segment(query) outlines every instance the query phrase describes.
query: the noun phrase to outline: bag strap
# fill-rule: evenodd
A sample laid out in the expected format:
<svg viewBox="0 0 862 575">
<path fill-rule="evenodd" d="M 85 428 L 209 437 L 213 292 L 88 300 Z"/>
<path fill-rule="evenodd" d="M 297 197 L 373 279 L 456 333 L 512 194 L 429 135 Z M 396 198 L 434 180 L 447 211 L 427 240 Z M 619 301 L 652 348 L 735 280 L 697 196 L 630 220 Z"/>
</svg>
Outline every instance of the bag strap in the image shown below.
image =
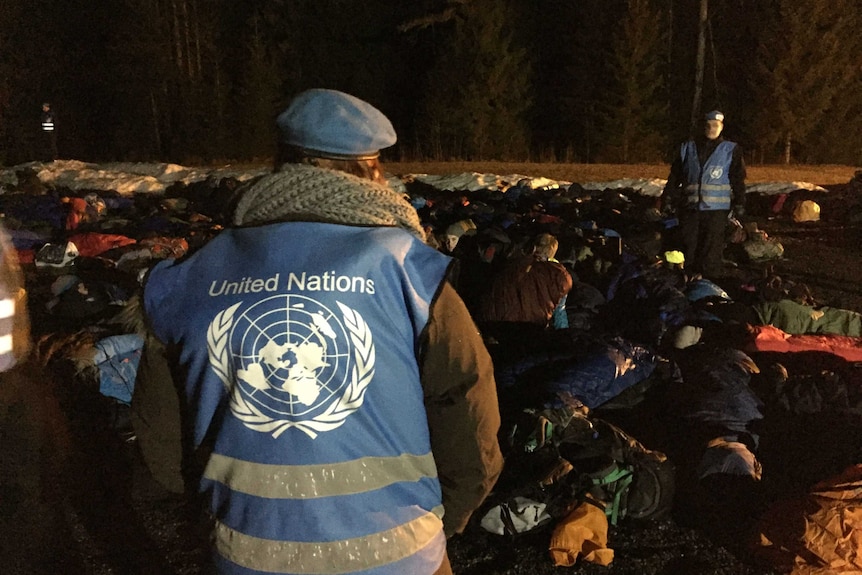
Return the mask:
<svg viewBox="0 0 862 575">
<path fill-rule="evenodd" d="M 505 531 L 511 536 L 515 536 L 518 532 L 514 525 L 513 521 L 511 517 L 511 512 L 508 500 L 500 505 L 500 518 L 503 524 Z"/>
<path fill-rule="evenodd" d="M 634 479 L 633 470 L 627 466 L 615 466 L 612 470 L 604 475 L 592 478 L 593 486 L 598 486 L 603 487 L 610 486 L 612 489 L 612 498 L 605 506 L 605 513 L 609 520 L 612 526 L 616 526 L 619 520 L 625 517 L 625 509 L 622 505 L 623 498 Z"/>
</svg>

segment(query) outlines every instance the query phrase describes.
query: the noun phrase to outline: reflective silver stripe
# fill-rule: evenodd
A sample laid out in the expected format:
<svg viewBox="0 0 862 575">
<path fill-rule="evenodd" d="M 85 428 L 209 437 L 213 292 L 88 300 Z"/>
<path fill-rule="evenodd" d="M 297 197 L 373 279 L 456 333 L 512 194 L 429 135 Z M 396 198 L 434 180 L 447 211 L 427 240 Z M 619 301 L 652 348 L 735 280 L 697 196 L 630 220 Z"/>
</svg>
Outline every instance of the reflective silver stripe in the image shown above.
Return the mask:
<svg viewBox="0 0 862 575">
<path fill-rule="evenodd" d="M 368 492 L 399 482 L 413 482 L 428 477 L 437 477 L 437 469 L 431 453 L 424 455 L 405 454 L 395 457 L 366 457 L 351 461 L 318 465 L 299 465 L 295 466 L 255 463 L 218 454 L 211 455 L 204 473 L 204 477 L 227 485 L 230 489 L 256 496 L 274 499 L 306 499 Z"/>
<path fill-rule="evenodd" d="M 0 302 L 0 319 L 6 319 L 14 316 L 15 310 L 15 298 L 3 298 Z"/>
<path fill-rule="evenodd" d="M 720 195 L 708 195 L 704 194 L 699 197 L 697 196 L 688 196 L 688 203 L 696 203 L 700 201 L 708 203 L 714 203 L 719 205 L 723 204 L 730 205 L 730 198 L 726 196 Z"/>
<path fill-rule="evenodd" d="M 10 334 L 0 336 L 0 354 L 10 353 L 13 349 L 13 338 L 11 334 Z"/>
<path fill-rule="evenodd" d="M 704 184 L 700 186 L 702 191 L 730 191 L 731 189 L 730 184 Z"/>
<path fill-rule="evenodd" d="M 54 125 L 52 124 L 43 123 L 42 126 L 43 130 L 46 131 L 53 131 L 54 127 Z"/>
<path fill-rule="evenodd" d="M 699 187 L 701 191 L 730 191 L 732 187 L 728 184 L 703 184 Z M 687 191 L 695 192 L 698 191 L 698 184 L 691 184 L 685 187 Z"/>
<path fill-rule="evenodd" d="M 319 574 L 333 574 L 350 573 L 386 565 L 413 555 L 430 543 L 442 531 L 442 521 L 435 513 L 429 512 L 409 522 L 395 528 L 361 537 L 329 542 L 306 542 L 282 541 L 259 538 L 241 533 L 219 522 L 216 523 L 215 532 L 216 548 L 221 556 L 245 568 L 274 573 Z"/>
<path fill-rule="evenodd" d="M 690 184 L 685 187 L 687 194 L 687 204 L 694 205 L 703 203 L 706 207 L 716 209 L 729 208 L 731 201 L 730 195 L 731 187 L 729 184 L 703 184 L 699 186 L 696 184 Z"/>
</svg>

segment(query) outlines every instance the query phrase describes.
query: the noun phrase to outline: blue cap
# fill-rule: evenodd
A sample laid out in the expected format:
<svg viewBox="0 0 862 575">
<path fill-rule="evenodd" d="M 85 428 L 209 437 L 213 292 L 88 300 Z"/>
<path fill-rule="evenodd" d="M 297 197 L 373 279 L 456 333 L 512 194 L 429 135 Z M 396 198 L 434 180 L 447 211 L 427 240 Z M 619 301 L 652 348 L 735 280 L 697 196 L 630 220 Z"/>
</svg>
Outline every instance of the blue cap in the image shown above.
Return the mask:
<svg viewBox="0 0 862 575">
<path fill-rule="evenodd" d="M 724 122 L 724 114 L 718 110 L 714 110 L 709 112 L 705 116 L 706 121 L 719 121 Z"/>
<path fill-rule="evenodd" d="M 372 159 L 379 156 L 379 150 L 393 145 L 397 139 L 393 126 L 387 117 L 375 107 L 360 99 L 340 91 L 324 89 L 310 89 L 295 97 L 287 109 L 278 116 L 276 123 L 282 134 L 283 142 L 299 148 L 311 156 L 334 159 Z"/>
</svg>

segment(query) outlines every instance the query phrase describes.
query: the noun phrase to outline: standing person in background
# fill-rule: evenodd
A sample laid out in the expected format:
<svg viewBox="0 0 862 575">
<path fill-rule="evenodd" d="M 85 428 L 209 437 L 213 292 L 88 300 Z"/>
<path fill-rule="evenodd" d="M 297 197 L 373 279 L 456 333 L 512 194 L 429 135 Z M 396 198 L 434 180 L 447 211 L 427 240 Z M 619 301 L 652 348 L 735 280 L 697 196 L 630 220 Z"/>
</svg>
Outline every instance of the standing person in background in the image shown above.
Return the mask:
<svg viewBox="0 0 862 575">
<path fill-rule="evenodd" d="M 717 278 L 723 276 L 723 255 L 727 222 L 731 211 L 738 218 L 744 215 L 746 171 L 741 147 L 737 143 L 723 139 L 724 114 L 715 110 L 705 114 L 704 132 L 699 136 L 691 139 L 681 145 L 680 152 L 674 160 L 661 198 L 662 212 L 676 211 L 679 219 L 681 239 L 686 262 L 686 269 L 709 278 Z"/>
<path fill-rule="evenodd" d="M 42 103 L 41 122 L 41 130 L 43 141 L 43 161 L 52 161 L 58 159 L 58 152 L 56 134 L 56 124 L 55 115 L 50 103 Z"/>
<path fill-rule="evenodd" d="M 378 150 L 395 144 L 396 136 L 389 119 L 365 101 L 335 90 L 310 90 L 299 94 L 278 118 L 281 139 L 276 171 L 238 191 L 230 227 L 185 259 L 162 261 L 148 273 L 142 300 L 149 328 L 132 401 L 132 417 L 143 456 L 156 478 L 178 490 L 190 477 L 208 500 L 213 522 L 214 560 L 219 574 L 281 573 L 430 575 L 451 573 L 445 538 L 461 532 L 495 483 L 503 464 L 497 440 L 500 418 L 491 358 L 464 304 L 447 280 L 451 259 L 428 245 L 416 211 L 402 195 L 385 185 Z"/>
</svg>

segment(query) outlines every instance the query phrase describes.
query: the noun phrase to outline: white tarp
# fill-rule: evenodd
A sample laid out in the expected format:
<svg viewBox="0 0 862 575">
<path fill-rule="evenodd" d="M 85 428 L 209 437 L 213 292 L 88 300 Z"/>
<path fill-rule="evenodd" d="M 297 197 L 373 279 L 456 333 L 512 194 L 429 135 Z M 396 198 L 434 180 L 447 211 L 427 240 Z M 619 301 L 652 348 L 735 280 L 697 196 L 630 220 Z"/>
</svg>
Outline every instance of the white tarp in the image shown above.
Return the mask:
<svg viewBox="0 0 862 575">
<path fill-rule="evenodd" d="M 188 184 L 207 179 L 233 178 L 244 181 L 268 172 L 270 168 L 254 168 L 227 166 L 219 167 L 188 167 L 167 163 L 136 163 L 132 162 L 95 164 L 71 160 L 60 160 L 48 163 L 32 162 L 0 170 L 0 187 L 13 187 L 18 184 L 18 171 L 31 169 L 45 186 L 79 190 L 114 191 L 123 195 L 132 195 L 136 193 L 162 193 L 170 186 L 178 182 Z M 418 181 L 440 190 L 471 192 L 481 190 L 505 190 L 517 184 L 527 185 L 533 189 L 553 189 L 570 187 L 571 182 L 557 181 L 542 177 L 534 177 L 517 174 L 500 175 L 487 173 L 466 172 L 455 174 L 438 175 L 426 174 L 409 174 L 400 177 L 403 182 Z M 633 189 L 644 196 L 659 197 L 667 180 L 657 179 L 621 179 L 609 181 L 581 183 L 586 190 Z M 825 188 L 804 182 L 749 183 L 747 190 L 749 194 L 776 194 L 802 190 L 828 192 Z"/>
</svg>

